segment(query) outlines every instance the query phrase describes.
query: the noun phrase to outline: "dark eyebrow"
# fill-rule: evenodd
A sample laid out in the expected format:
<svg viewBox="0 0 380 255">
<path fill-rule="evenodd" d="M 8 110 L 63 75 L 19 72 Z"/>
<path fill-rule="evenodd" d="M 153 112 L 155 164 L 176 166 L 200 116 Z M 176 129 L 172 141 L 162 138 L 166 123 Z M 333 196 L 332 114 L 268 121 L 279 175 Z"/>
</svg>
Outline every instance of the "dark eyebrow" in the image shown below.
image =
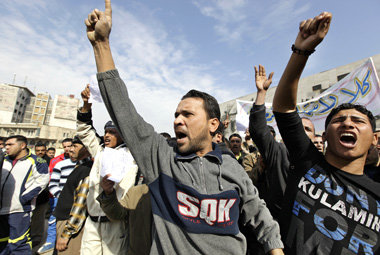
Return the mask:
<svg viewBox="0 0 380 255">
<path fill-rule="evenodd" d="M 367 119 L 365 117 L 353 115 L 350 117 L 353 119 L 359 120 L 363 120 L 367 121 Z"/>
<path fill-rule="evenodd" d="M 356 120 L 362 120 L 366 121 L 367 119 L 361 116 L 353 115 L 343 115 L 345 116 L 340 116 L 332 119 L 332 120 L 337 121 L 344 121 L 344 120 L 348 118 L 346 117 L 351 117 L 351 119 Z"/>
<path fill-rule="evenodd" d="M 193 114 L 193 112 L 186 110 L 182 110 L 179 112 L 175 112 L 174 116 L 177 117 L 179 116 L 177 115 L 183 114 L 181 115 Z"/>
<path fill-rule="evenodd" d="M 338 116 L 340 117 L 336 117 L 331 120 L 335 121 L 343 121 L 348 117 L 346 116 Z"/>
</svg>

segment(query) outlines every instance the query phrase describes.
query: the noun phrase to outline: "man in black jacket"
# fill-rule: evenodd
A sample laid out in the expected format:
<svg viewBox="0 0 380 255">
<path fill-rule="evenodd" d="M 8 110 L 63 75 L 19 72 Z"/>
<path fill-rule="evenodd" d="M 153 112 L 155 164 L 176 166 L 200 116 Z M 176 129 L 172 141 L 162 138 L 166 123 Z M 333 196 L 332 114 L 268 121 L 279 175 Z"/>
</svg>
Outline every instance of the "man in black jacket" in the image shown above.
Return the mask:
<svg viewBox="0 0 380 255">
<path fill-rule="evenodd" d="M 79 254 L 82 232 L 81 226 L 69 223 L 75 222 L 75 218 L 79 215 L 74 210 L 73 204 L 77 202 L 74 197 L 76 197 L 78 188 L 85 178 L 87 178 L 90 172 L 93 162 L 91 159 L 90 154 L 78 137 L 74 137 L 70 152 L 77 161 L 76 166 L 69 176 L 61 193 L 56 206 L 54 213 L 57 220 L 56 228 L 57 238 L 57 250 L 66 254 Z"/>
<path fill-rule="evenodd" d="M 278 219 L 286 186 L 288 174 L 293 169 L 288 158 L 288 153 L 284 144 L 276 141 L 271 130 L 267 124 L 266 118 L 265 101 L 266 93 L 272 82 L 273 73 L 272 71 L 267 78 L 265 68 L 261 65 L 257 68 L 255 65 L 255 82 L 257 90 L 257 94 L 256 99 L 250 113 L 250 117 L 249 130 L 253 141 L 256 145 L 264 160 L 265 169 L 264 170 L 267 187 L 259 190 L 261 197 L 265 200 L 270 211 L 274 218 Z M 312 123 L 309 119 L 303 118 L 302 122 L 305 132 L 310 137 L 308 138 L 313 139 L 315 130 Z M 270 187 L 271 192 L 267 191 Z"/>
</svg>

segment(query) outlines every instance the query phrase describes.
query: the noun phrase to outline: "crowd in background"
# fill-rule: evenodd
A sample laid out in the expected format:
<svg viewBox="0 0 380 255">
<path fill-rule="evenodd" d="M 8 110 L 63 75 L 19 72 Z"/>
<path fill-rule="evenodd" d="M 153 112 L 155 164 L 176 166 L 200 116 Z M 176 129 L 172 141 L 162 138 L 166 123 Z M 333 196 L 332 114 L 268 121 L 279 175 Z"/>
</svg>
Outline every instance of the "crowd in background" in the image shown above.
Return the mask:
<svg viewBox="0 0 380 255">
<path fill-rule="evenodd" d="M 88 38 L 93 46 L 98 70 L 98 80 L 103 99 L 112 120 L 104 124 L 104 135 L 100 136 L 94 128 L 89 85 L 81 93 L 83 104 L 77 111 L 77 136 L 62 140 L 63 153 L 55 157 L 55 149 L 38 142 L 32 151 L 25 136 L 15 135 L 0 139 L 1 180 L 0 221 L 0 254 L 41 254 L 52 251 L 59 254 L 283 254 L 375 254 L 380 251 L 380 217 L 379 213 L 380 189 L 380 149 L 374 116 L 363 105 L 343 104 L 331 111 L 326 119 L 325 132 L 317 135 L 311 119 L 299 117 L 295 109 L 298 80 L 310 55 L 327 34 L 332 15 L 325 12 L 301 23 L 289 62 L 279 83 L 273 103 L 273 109 L 282 140 L 278 141 L 276 131 L 266 123 L 265 97 L 274 73 L 267 75 L 264 66 L 255 67 L 256 98 L 251 110 L 249 127 L 243 137 L 235 133 L 226 138 L 223 131 L 230 124 L 228 119 L 221 123 L 218 103 L 211 95 L 193 89 L 183 96 L 175 112 L 174 128 L 175 138 L 166 133 L 158 134 L 137 112 L 115 67 L 109 45 L 109 35 L 111 28 L 111 2 L 107 0 L 104 13 L 96 9 L 85 19 Z"/>
</svg>

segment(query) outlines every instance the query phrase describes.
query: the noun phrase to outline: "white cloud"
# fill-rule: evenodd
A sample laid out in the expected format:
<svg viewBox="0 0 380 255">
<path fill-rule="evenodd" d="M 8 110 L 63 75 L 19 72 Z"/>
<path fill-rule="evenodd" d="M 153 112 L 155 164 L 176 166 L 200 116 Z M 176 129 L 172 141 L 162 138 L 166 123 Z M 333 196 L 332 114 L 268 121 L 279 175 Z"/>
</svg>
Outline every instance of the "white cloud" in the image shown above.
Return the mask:
<svg viewBox="0 0 380 255">
<path fill-rule="evenodd" d="M 214 27 L 215 31 L 220 37 L 221 40 L 230 43 L 237 43 L 247 39 L 254 42 L 259 42 L 267 39 L 274 34 L 285 29 L 287 24 L 296 17 L 301 17 L 301 15 L 310 9 L 310 4 L 295 0 L 276 1 L 276 4 L 260 1 L 230 0 L 222 0 L 202 1 L 194 0 L 193 2 L 199 9 L 202 14 L 215 20 L 216 23 Z"/>
<path fill-rule="evenodd" d="M 220 92 L 217 79 L 208 73 L 211 67 L 194 61 L 194 47 L 180 35 L 174 39 L 169 37 L 165 27 L 154 17 L 154 13 L 144 10 L 142 16 L 135 12 L 125 10 L 122 6 L 113 5 L 113 28 L 111 38 L 111 45 L 116 64 L 123 78 L 127 84 L 132 99 L 141 115 L 159 131 L 172 132 L 173 115 L 177 104 L 184 93 L 193 88 L 201 90 L 225 99 L 228 91 Z M 17 73 L 16 83 L 21 84 L 25 76 L 29 76 L 26 85 L 31 89 L 36 88 L 36 92 L 48 92 L 53 96 L 59 94 L 73 94 L 79 97 L 80 92 L 96 69 L 91 47 L 87 40 L 83 21 L 87 14 L 78 22 L 78 18 L 73 16 L 70 11 L 63 9 L 62 5 L 47 4 L 43 1 L 26 1 L 16 0 L 0 4 L 0 30 L 2 34 L 0 58 L 0 82 L 11 82 L 13 73 Z M 103 105 L 94 105 L 94 117 L 95 125 L 102 134 L 103 125 L 109 118 Z M 39 11 L 38 19 L 28 11 L 36 9 Z M 64 13 L 57 18 L 51 15 L 56 12 Z M 82 10 L 83 6 L 79 6 L 77 10 Z M 75 29 L 80 25 L 83 29 Z M 230 12 L 227 17 L 233 16 Z M 228 0 L 223 5 L 228 5 Z"/>
</svg>

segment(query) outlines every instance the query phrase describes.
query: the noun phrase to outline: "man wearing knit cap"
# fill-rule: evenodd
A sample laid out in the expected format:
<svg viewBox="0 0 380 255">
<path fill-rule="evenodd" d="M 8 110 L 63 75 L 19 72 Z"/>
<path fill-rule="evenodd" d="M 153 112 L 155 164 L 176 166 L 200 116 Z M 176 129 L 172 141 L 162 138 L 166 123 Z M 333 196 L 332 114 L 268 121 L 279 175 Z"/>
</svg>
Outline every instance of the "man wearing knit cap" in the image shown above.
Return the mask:
<svg viewBox="0 0 380 255">
<path fill-rule="evenodd" d="M 137 166 L 129 150 L 124 143 L 118 131 L 112 121 L 108 121 L 104 127 L 104 143 L 100 144 L 101 140 L 92 124 L 92 120 L 91 103 L 87 102 L 90 96 L 89 84 L 81 93 L 83 101 L 83 107 L 80 108 L 77 115 L 77 134 L 91 155 L 94 159 L 94 163 L 90 173 L 88 182 L 89 187 L 87 195 L 87 208 L 88 216 L 84 228 L 81 247 L 81 254 L 121 254 L 127 252 L 127 241 L 128 239 L 126 226 L 126 222 L 122 220 L 110 221 L 101 208 L 99 203 L 96 199 L 103 190 L 99 183 L 103 176 L 102 172 L 109 163 L 112 165 L 116 162 L 106 162 L 109 161 L 124 162 L 114 169 L 119 172 L 119 167 L 126 169 L 121 181 L 115 183 L 115 190 L 117 198 L 120 199 L 127 192 L 129 188 L 135 184 L 137 170 Z M 118 175 L 114 170 L 114 175 Z"/>
</svg>

